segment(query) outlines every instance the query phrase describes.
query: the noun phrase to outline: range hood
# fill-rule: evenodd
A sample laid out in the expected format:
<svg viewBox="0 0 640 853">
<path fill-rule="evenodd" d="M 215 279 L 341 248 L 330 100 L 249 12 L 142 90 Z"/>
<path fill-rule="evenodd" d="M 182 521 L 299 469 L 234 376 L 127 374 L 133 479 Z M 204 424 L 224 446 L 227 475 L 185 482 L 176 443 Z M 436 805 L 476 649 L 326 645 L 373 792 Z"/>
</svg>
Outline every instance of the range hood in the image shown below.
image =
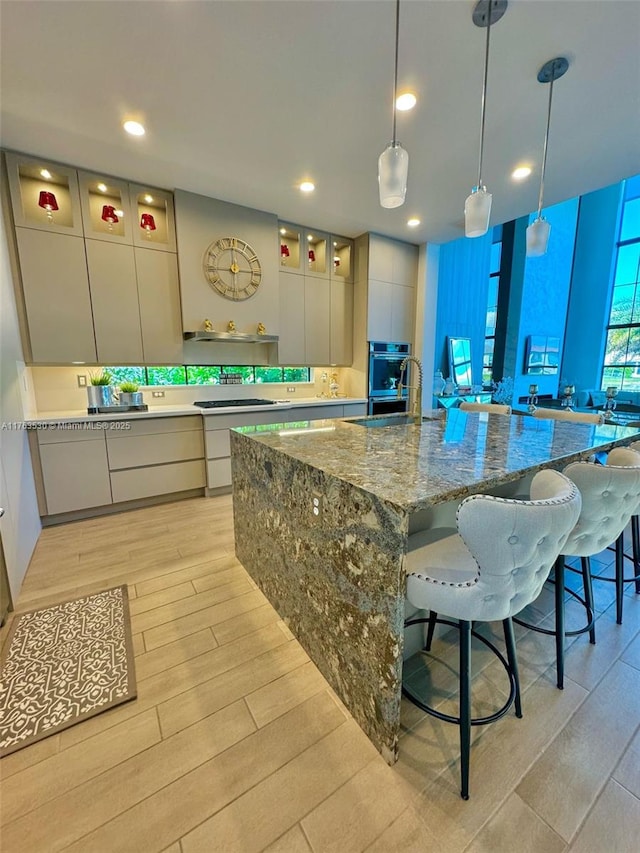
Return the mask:
<svg viewBox="0 0 640 853">
<path fill-rule="evenodd" d="M 199 331 L 188 331 L 183 332 L 183 337 L 185 341 L 203 341 L 226 342 L 266 344 L 279 341 L 279 336 L 275 335 L 260 334 L 246 334 L 238 332 L 227 332 L 205 331 L 201 330 Z"/>
</svg>

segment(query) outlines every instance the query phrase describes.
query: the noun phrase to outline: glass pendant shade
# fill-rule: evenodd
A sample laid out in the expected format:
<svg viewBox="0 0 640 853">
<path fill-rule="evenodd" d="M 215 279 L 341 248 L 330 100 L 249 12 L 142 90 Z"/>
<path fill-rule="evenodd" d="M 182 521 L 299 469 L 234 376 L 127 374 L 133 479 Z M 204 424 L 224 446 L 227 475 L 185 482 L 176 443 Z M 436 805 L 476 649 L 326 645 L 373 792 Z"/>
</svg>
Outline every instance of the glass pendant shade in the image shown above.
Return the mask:
<svg viewBox="0 0 640 853">
<path fill-rule="evenodd" d="M 111 225 L 112 224 L 118 223 L 119 219 L 115 212 L 115 208 L 110 205 L 103 205 L 101 219 Z"/>
<path fill-rule="evenodd" d="M 380 203 L 383 208 L 395 208 L 404 204 L 407 186 L 408 168 L 409 157 L 407 152 L 399 142 L 391 142 L 380 156 L 378 162 L 378 175 Z"/>
<path fill-rule="evenodd" d="M 546 253 L 548 244 L 551 227 L 550 224 L 544 217 L 539 216 L 526 228 L 526 253 L 527 257 L 535 257 L 544 255 Z"/>
<path fill-rule="evenodd" d="M 488 231 L 492 200 L 492 194 L 488 193 L 485 186 L 477 187 L 476 185 L 466 200 L 464 209 L 465 221 L 465 233 L 466 237 L 476 237 L 483 236 Z"/>
</svg>

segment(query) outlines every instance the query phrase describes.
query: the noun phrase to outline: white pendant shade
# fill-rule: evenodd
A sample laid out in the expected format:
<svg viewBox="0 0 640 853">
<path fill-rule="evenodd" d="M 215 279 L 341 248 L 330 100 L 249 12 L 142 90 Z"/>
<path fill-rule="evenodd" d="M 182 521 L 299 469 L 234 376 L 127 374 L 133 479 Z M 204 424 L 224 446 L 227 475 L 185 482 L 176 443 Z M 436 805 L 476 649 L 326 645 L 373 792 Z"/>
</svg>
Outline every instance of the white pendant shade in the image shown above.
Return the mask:
<svg viewBox="0 0 640 853">
<path fill-rule="evenodd" d="M 488 231 L 492 200 L 492 195 L 486 191 L 486 187 L 474 187 L 471 194 L 467 197 L 464 210 L 465 218 L 465 235 L 468 237 L 476 237 L 483 236 Z"/>
<path fill-rule="evenodd" d="M 399 142 L 389 144 L 380 156 L 378 162 L 378 175 L 380 203 L 383 208 L 395 208 L 404 204 L 407 186 L 408 168 L 409 157 L 407 152 Z"/>
<path fill-rule="evenodd" d="M 548 244 L 551 227 L 549 222 L 539 215 L 526 229 L 526 253 L 527 257 L 535 257 L 544 255 L 546 253 Z"/>
</svg>

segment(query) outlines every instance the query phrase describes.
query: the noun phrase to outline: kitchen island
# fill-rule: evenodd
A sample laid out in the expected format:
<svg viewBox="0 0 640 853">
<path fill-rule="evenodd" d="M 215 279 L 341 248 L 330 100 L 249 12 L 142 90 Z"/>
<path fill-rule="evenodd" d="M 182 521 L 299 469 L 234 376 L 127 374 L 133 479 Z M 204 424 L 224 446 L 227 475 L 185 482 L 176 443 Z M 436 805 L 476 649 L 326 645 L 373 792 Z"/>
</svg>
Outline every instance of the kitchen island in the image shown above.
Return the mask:
<svg viewBox="0 0 640 853">
<path fill-rule="evenodd" d="M 409 532 L 419 527 L 437 526 L 457 502 L 471 493 L 516 489 L 519 482 L 545 467 L 558 468 L 637 437 L 638 430 L 606 425 L 601 426 L 452 411 L 432 414 L 421 422 L 377 427 L 391 418 L 313 421 L 305 427 L 247 427 L 231 432 L 235 553 L 389 764 L 397 759 L 404 635 L 405 561 Z"/>
</svg>

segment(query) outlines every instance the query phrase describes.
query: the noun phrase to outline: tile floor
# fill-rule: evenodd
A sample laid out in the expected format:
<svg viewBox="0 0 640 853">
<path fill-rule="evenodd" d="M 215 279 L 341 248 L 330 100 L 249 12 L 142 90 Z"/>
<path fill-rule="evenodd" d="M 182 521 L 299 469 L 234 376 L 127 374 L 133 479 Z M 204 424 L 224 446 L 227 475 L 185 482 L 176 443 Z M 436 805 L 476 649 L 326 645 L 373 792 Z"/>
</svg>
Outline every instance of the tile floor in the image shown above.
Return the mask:
<svg viewBox="0 0 640 853">
<path fill-rule="evenodd" d="M 447 853 L 636 851 L 640 819 L 640 597 L 627 587 L 624 625 L 615 625 L 613 585 L 596 582 L 598 643 L 591 647 L 584 636 L 570 642 L 565 691 L 555 689 L 553 639 L 517 628 L 525 716 L 474 729 L 471 765 L 471 800 L 459 799 L 457 728 L 439 722 L 404 702 L 400 760 L 392 769 L 385 764 L 234 556 L 231 497 L 199 498 L 43 530 L 18 603 L 18 612 L 120 583 L 129 584 L 138 684 L 138 700 L 82 723 L 1 760 L 1 845 L 4 853 L 152 851 L 226 853 L 320 853 L 440 851 Z M 428 670 L 421 655 L 406 663 L 412 681 L 429 676 L 431 695 L 440 706 L 454 708 L 456 645 L 450 633 L 438 638 Z M 497 662 L 474 642 L 474 709 L 487 711 L 504 696 L 505 678 Z M 549 622 L 554 596 L 549 590 L 531 610 L 531 618 Z M 605 572 L 613 557 L 604 553 L 595 565 Z"/>
</svg>

